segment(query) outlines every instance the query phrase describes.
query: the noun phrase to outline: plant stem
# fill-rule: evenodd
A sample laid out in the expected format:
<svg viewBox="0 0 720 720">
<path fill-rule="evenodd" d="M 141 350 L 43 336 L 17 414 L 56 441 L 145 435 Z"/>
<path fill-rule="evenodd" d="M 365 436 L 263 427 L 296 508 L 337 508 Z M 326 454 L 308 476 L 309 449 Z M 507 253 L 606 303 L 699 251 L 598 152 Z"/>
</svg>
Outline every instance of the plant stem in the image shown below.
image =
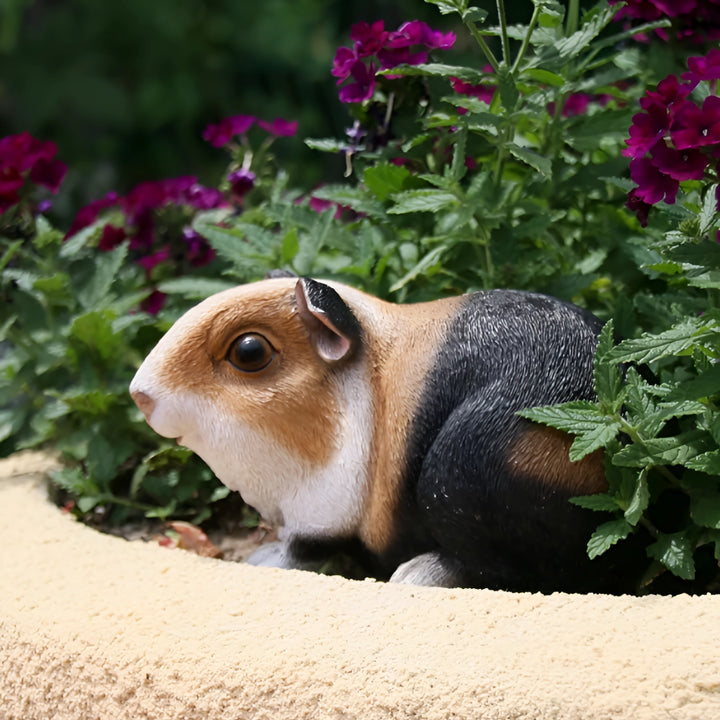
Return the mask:
<svg viewBox="0 0 720 720">
<path fill-rule="evenodd" d="M 483 36 L 472 21 L 467 21 L 466 24 L 470 32 L 480 47 L 488 62 L 491 66 L 494 72 L 498 73 L 499 67 L 499 63 L 497 59 Z"/>
<path fill-rule="evenodd" d="M 540 11 L 540 7 L 536 6 L 528 26 L 527 31 L 521 45 L 520 49 L 511 69 L 511 75 L 516 73 L 529 45 L 532 33 L 539 17 Z"/>
<path fill-rule="evenodd" d="M 570 36 L 577 31 L 579 23 L 579 0 L 569 0 L 568 9 L 566 19 L 566 36 Z"/>
<path fill-rule="evenodd" d="M 503 58 L 506 65 L 510 66 L 510 48 L 509 39 L 507 31 L 507 22 L 505 10 L 504 0 L 496 0 L 497 7 L 500 26 L 503 54 Z"/>
</svg>

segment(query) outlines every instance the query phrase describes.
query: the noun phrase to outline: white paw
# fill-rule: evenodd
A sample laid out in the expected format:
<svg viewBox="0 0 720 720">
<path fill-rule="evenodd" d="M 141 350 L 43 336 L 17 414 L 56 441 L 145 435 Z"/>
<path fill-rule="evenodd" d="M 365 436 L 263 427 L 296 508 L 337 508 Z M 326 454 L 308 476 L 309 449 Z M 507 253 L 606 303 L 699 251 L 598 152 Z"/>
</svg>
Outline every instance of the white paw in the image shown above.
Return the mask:
<svg viewBox="0 0 720 720">
<path fill-rule="evenodd" d="M 254 566 L 271 567 L 286 569 L 293 569 L 298 567 L 298 563 L 294 562 L 293 557 L 285 543 L 281 542 L 273 542 L 262 545 L 247 558 L 247 563 Z"/>
<path fill-rule="evenodd" d="M 417 556 L 399 565 L 390 578 L 389 582 L 424 586 L 455 587 L 459 580 L 456 571 L 437 553 L 429 552 Z"/>
</svg>

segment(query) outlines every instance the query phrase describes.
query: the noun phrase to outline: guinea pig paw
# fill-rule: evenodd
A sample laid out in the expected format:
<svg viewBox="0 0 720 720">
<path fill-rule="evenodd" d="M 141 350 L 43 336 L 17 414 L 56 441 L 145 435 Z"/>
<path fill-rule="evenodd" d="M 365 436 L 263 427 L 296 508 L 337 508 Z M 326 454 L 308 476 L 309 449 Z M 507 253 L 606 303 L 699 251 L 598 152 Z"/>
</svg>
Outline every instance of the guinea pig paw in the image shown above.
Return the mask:
<svg viewBox="0 0 720 720">
<path fill-rule="evenodd" d="M 421 586 L 455 587 L 459 584 L 460 578 L 454 563 L 437 552 L 429 552 L 419 555 L 399 565 L 390 578 L 389 582 Z"/>
<path fill-rule="evenodd" d="M 285 569 L 302 569 L 302 564 L 297 561 L 293 556 L 287 544 L 283 542 L 271 542 L 263 545 L 253 552 L 247 559 L 247 563 L 251 565 L 263 567 L 271 567 Z"/>
</svg>

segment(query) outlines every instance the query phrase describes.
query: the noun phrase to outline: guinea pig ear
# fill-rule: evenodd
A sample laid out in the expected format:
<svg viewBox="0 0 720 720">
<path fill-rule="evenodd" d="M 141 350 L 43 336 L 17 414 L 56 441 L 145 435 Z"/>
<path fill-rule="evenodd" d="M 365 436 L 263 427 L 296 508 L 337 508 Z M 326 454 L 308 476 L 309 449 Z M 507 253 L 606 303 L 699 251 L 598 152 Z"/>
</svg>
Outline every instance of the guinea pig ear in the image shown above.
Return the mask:
<svg viewBox="0 0 720 720">
<path fill-rule="evenodd" d="M 299 315 L 309 332 L 311 341 L 317 353 L 327 362 L 336 362 L 346 357 L 357 345 L 361 339 L 361 326 L 351 310 L 334 289 L 327 285 L 308 278 L 301 278 L 296 285 L 295 292 Z"/>
</svg>

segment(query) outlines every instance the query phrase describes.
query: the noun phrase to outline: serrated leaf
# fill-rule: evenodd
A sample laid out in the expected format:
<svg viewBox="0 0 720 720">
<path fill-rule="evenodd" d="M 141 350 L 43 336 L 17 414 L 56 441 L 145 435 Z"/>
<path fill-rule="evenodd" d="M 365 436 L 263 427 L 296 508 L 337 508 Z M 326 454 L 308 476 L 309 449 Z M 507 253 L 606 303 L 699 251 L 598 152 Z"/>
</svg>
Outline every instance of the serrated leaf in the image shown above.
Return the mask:
<svg viewBox="0 0 720 720">
<path fill-rule="evenodd" d="M 590 429 L 578 434 L 571 445 L 569 454 L 570 460 L 574 462 L 580 460 L 587 455 L 599 449 L 608 445 L 616 436 L 622 427 L 620 422 L 604 416 L 602 420 L 600 420 Z"/>
<path fill-rule="evenodd" d="M 683 382 L 676 386 L 668 397 L 668 400 L 697 400 L 703 398 L 708 398 L 715 395 L 720 394 L 720 364 L 714 364 L 695 378 Z"/>
<path fill-rule="evenodd" d="M 685 466 L 691 469 L 707 473 L 713 475 L 720 475 L 720 450 L 714 450 L 708 452 L 702 453 L 685 462 Z"/>
<path fill-rule="evenodd" d="M 442 77 L 446 78 L 455 77 L 473 84 L 478 84 L 487 80 L 487 73 L 463 66 L 456 66 L 437 63 L 428 63 L 430 64 L 408 65 L 399 65 L 385 70 L 381 70 L 376 74 L 383 75 L 424 76 Z"/>
<path fill-rule="evenodd" d="M 634 526 L 638 523 L 649 504 L 650 497 L 650 493 L 647 481 L 647 472 L 644 470 L 638 474 L 634 491 L 629 505 L 625 511 L 624 515 L 627 522 Z"/>
<path fill-rule="evenodd" d="M 604 408 L 613 412 L 617 410 L 622 402 L 622 378 L 617 361 L 608 358 L 610 352 L 614 346 L 613 336 L 614 330 L 614 323 L 610 321 L 604 325 L 598 338 L 598 343 L 594 360 L 594 381 L 599 404 Z"/>
<path fill-rule="evenodd" d="M 699 343 L 704 339 L 708 338 L 718 333 L 717 323 L 713 319 L 690 318 L 659 334 L 652 334 L 646 333 L 638 338 L 625 340 L 613 349 L 609 355 L 618 362 L 632 362 L 649 363 L 665 357 L 680 355 Z"/>
<path fill-rule="evenodd" d="M 158 286 L 158 290 L 167 294 L 178 294 L 190 299 L 203 299 L 219 292 L 233 288 L 237 284 L 232 282 L 213 278 L 193 277 L 181 277 L 171 279 L 161 282 Z"/>
<path fill-rule="evenodd" d="M 662 535 L 658 540 L 647 547 L 647 554 L 661 563 L 676 576 L 686 580 L 692 580 L 695 576 L 695 568 L 692 545 L 684 532 Z"/>
<path fill-rule="evenodd" d="M 522 410 L 518 414 L 528 419 L 574 434 L 580 434 L 592 431 L 598 423 L 603 421 L 605 417 L 596 404 L 590 401 L 580 400 L 557 405 L 535 407 Z"/>
<path fill-rule="evenodd" d="M 411 175 L 407 168 L 389 163 L 381 163 L 367 168 L 363 175 L 363 181 L 370 191 L 374 194 L 382 201 L 386 200 L 390 195 L 402 191 L 405 180 Z"/>
<path fill-rule="evenodd" d="M 615 497 L 605 493 L 595 494 L 570 498 L 571 503 L 586 509 L 602 512 L 613 512 L 618 510 L 619 506 Z"/>
<path fill-rule="evenodd" d="M 509 151 L 515 158 L 528 165 L 538 172 L 544 179 L 550 179 L 552 175 L 552 163 L 550 159 L 532 150 L 520 146 L 514 143 L 508 143 L 506 146 Z"/>
<path fill-rule="evenodd" d="M 106 303 L 113 283 L 120 269 L 126 261 L 129 247 L 129 243 L 123 243 L 111 251 L 97 253 L 95 263 L 95 270 L 86 285 L 77 290 L 77 297 L 82 307 L 88 310 L 95 309 L 99 306 Z"/>
<path fill-rule="evenodd" d="M 73 322 L 70 329 L 70 335 L 91 349 L 95 351 L 105 360 L 111 359 L 122 340 L 113 330 L 114 313 L 105 310 L 89 312 L 76 318 Z"/>
<path fill-rule="evenodd" d="M 390 287 L 390 292 L 396 292 L 413 280 L 419 276 L 425 274 L 438 265 L 442 256 L 448 249 L 446 245 L 440 245 L 429 252 L 407 273 L 399 280 Z"/>
<path fill-rule="evenodd" d="M 686 433 L 679 436 L 649 439 L 639 443 L 635 443 L 624 448 L 613 456 L 613 464 L 623 467 L 643 467 L 653 465 L 682 465 L 687 466 L 692 459 L 708 451 L 709 438 L 700 433 Z"/>
<path fill-rule="evenodd" d="M 698 492 L 691 492 L 690 513 L 692 519 L 698 526 L 720 530 L 720 491 L 712 492 L 705 491 Z"/>
<path fill-rule="evenodd" d="M 330 138 L 324 139 L 309 139 L 305 139 L 305 144 L 311 149 L 326 152 L 338 153 L 343 152 L 347 149 L 349 143 Z"/>
<path fill-rule="evenodd" d="M 459 203 L 457 198 L 454 194 L 444 191 L 429 189 L 420 189 L 416 190 L 410 190 L 399 193 L 393 195 L 392 198 L 395 203 L 387 212 L 391 214 L 405 214 L 415 212 L 433 212 L 450 207 L 456 207 Z"/>
<path fill-rule="evenodd" d="M 348 207 L 359 213 L 364 213 L 372 217 L 379 218 L 385 218 L 385 213 L 384 208 L 380 202 L 371 196 L 361 188 L 342 185 L 326 185 L 319 188 L 312 193 L 315 198 L 327 200 L 334 202 L 343 207 Z"/>
<path fill-rule="evenodd" d="M 621 518 L 601 524 L 594 532 L 587 544 L 587 552 L 590 560 L 603 554 L 619 541 L 625 539 L 632 531 L 632 527 L 624 518 Z"/>
</svg>

